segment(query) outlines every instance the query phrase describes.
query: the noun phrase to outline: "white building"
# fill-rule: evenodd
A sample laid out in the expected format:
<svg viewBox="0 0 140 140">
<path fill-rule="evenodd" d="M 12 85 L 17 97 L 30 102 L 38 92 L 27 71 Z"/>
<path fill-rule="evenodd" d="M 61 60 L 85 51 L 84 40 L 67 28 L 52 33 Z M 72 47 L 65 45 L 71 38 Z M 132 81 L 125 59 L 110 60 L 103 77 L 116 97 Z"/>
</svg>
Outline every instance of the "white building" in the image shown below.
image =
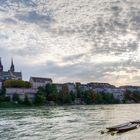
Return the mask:
<svg viewBox="0 0 140 140">
<path fill-rule="evenodd" d="M 132 92 L 137 91 L 140 93 L 140 86 L 121 86 L 120 88 L 127 90 Z"/>
<path fill-rule="evenodd" d="M 33 100 L 37 91 L 37 89 L 27 88 L 6 88 L 6 96 L 10 97 L 11 100 L 12 98 L 15 93 L 18 94 L 20 99 L 23 100 L 24 100 L 25 94 L 27 95 L 30 100 Z"/>
<path fill-rule="evenodd" d="M 115 99 L 119 99 L 121 102 L 124 98 L 125 89 L 117 88 L 107 88 L 103 91 L 106 93 L 110 93 L 113 94 L 113 95 Z"/>
<path fill-rule="evenodd" d="M 63 85 L 67 85 L 69 93 L 70 92 L 74 92 L 75 94 L 76 90 L 76 87 L 74 83 L 66 83 Z"/>
<path fill-rule="evenodd" d="M 87 84 L 80 84 L 79 88 L 80 86 L 80 91 L 85 92 L 83 91 L 87 91 L 91 89 Z"/>
<path fill-rule="evenodd" d="M 36 77 L 30 77 L 29 83 L 30 82 L 32 85 L 33 90 L 34 89 L 38 89 L 39 87 L 43 87 L 47 84 L 51 84 L 52 83 L 52 79 L 48 78 Z"/>
<path fill-rule="evenodd" d="M 76 87 L 74 83 L 66 83 L 62 84 L 59 83 L 55 84 L 58 92 L 62 91 L 64 86 L 68 86 L 67 87 L 69 94 L 70 92 L 74 92 L 75 94 L 76 90 Z"/>
<path fill-rule="evenodd" d="M 62 91 L 63 87 L 63 84 L 55 83 L 55 84 L 57 91 L 58 92 Z"/>
</svg>

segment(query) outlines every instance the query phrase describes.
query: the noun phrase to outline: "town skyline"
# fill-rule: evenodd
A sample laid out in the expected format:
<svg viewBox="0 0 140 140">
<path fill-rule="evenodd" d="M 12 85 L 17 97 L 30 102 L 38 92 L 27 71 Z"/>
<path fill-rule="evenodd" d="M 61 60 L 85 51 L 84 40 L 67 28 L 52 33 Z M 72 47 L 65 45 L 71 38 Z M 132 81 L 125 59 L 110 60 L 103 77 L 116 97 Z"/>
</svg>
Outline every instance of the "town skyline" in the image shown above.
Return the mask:
<svg viewBox="0 0 140 140">
<path fill-rule="evenodd" d="M 125 85 L 116 85 L 112 83 L 110 83 L 106 81 L 107 82 L 99 81 L 90 81 L 86 82 L 76 81 L 66 81 L 62 82 L 64 81 L 59 81 L 55 82 L 55 80 L 56 79 L 52 79 L 52 77 L 44 77 L 44 75 L 40 76 L 35 75 L 31 75 L 27 78 L 29 79 L 25 79 L 23 75 L 22 76 L 22 71 L 16 71 L 15 66 L 14 60 L 13 57 L 11 57 L 10 64 L 8 69 L 5 69 L 3 63 L 2 64 L 2 59 L 0 56 L 0 71 L 2 72 L 6 72 L 6 73 L 10 71 L 16 72 L 15 73 L 16 75 L 16 73 L 20 74 L 20 77 L 18 79 L 24 80 L 27 81 L 32 77 L 43 78 L 50 78 L 54 81 L 54 83 L 61 83 L 59 84 L 70 83 L 75 83 L 86 84 L 95 83 L 99 84 L 100 83 L 109 84 L 117 87 L 124 86 L 140 86 L 140 85 L 133 85 L 129 84 Z M 5 71 L 6 70 L 8 71 Z"/>
</svg>

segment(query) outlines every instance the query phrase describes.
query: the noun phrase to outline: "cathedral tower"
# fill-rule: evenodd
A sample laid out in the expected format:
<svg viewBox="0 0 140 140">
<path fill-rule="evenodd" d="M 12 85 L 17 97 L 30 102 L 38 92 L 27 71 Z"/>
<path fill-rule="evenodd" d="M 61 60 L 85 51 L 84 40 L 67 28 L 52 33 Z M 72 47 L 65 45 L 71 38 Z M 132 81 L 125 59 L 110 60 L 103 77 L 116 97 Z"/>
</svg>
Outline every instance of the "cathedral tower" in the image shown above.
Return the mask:
<svg viewBox="0 0 140 140">
<path fill-rule="evenodd" d="M 13 59 L 11 59 L 11 64 L 10 71 L 13 72 L 15 71 L 15 68 L 13 63 Z"/>
<path fill-rule="evenodd" d="M 3 70 L 3 66 L 1 60 L 1 56 L 0 59 L 0 72 L 4 71 Z"/>
</svg>

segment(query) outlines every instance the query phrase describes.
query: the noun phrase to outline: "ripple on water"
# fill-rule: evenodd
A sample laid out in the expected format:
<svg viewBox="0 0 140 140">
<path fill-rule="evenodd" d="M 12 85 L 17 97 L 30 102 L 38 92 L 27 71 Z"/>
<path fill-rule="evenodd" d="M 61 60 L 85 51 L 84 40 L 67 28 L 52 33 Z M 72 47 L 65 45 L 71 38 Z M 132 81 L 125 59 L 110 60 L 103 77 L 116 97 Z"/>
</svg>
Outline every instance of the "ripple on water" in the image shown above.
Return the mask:
<svg viewBox="0 0 140 140">
<path fill-rule="evenodd" d="M 94 105 L 90 106 L 74 106 L 60 107 L 56 107 L 29 109 L 20 109 L 0 110 L 0 140 L 52 140 L 64 140 L 68 139 L 73 140 L 89 140 L 93 139 L 98 140 L 107 140 L 105 139 L 114 140 L 125 140 L 129 138 L 131 140 L 135 137 L 135 140 L 139 140 L 140 135 L 139 133 L 140 129 L 135 130 L 121 135 L 116 135 L 112 136 L 107 134 L 102 135 L 100 134 L 101 130 L 105 130 L 106 127 L 117 124 L 126 122 L 131 120 L 135 120 L 140 118 L 140 112 L 137 110 L 140 110 L 140 105 L 105 105 L 97 106 Z"/>
</svg>

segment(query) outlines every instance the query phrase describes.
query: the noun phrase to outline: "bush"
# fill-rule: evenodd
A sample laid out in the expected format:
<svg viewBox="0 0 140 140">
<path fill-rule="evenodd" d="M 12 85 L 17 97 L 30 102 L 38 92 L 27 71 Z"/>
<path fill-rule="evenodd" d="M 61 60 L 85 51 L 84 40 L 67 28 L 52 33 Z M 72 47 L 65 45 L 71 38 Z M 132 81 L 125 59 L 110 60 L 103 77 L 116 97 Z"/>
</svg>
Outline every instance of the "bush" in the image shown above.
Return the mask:
<svg viewBox="0 0 140 140">
<path fill-rule="evenodd" d="M 72 102 L 72 98 L 70 94 L 68 93 L 63 93 L 61 90 L 60 93 L 59 92 L 57 100 L 58 104 L 70 104 Z"/>
<path fill-rule="evenodd" d="M 12 101 L 17 102 L 19 103 L 20 101 L 19 95 L 16 93 L 14 93 L 12 97 Z"/>
<path fill-rule="evenodd" d="M 6 96 L 5 99 L 6 102 L 10 102 L 10 97 L 8 96 Z"/>
<path fill-rule="evenodd" d="M 4 83 L 4 87 L 7 88 L 31 88 L 31 86 L 32 86 L 30 82 L 25 81 L 21 80 L 6 80 Z"/>
<path fill-rule="evenodd" d="M 35 104 L 40 105 L 45 103 L 46 102 L 46 98 L 43 92 L 39 91 L 36 93 L 35 100 Z"/>
<path fill-rule="evenodd" d="M 30 100 L 29 99 L 27 94 L 26 93 L 24 99 L 23 103 L 26 105 L 31 105 L 32 104 Z"/>
<path fill-rule="evenodd" d="M 87 91 L 83 92 L 82 98 L 82 102 L 83 101 L 87 104 L 91 104 L 95 103 L 95 93 L 94 92 L 89 90 L 90 91 Z"/>
</svg>

